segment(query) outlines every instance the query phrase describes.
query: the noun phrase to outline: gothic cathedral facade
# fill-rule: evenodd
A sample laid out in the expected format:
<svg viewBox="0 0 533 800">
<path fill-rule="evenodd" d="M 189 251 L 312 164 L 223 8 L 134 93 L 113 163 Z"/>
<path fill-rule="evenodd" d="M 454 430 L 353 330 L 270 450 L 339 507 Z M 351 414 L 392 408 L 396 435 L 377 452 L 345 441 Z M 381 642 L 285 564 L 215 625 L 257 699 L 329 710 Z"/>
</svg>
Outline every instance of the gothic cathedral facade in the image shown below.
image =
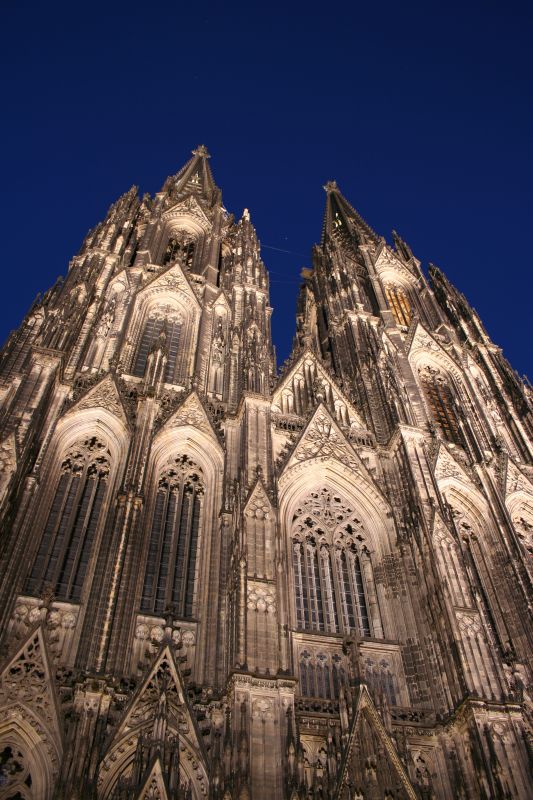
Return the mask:
<svg viewBox="0 0 533 800">
<path fill-rule="evenodd" d="M 532 700 L 533 407 L 530 392 L 490 339 L 475 311 L 435 266 L 427 280 L 409 246 L 395 233 L 393 246 L 371 229 L 332 182 L 327 184 L 322 242 L 313 251 L 312 268 L 303 270 L 292 356 L 277 373 L 271 337 L 268 276 L 248 210 L 237 220 L 225 210 L 202 145 L 153 198 L 131 189 L 111 207 L 105 220 L 89 233 L 65 277 L 38 299 L 2 351 L 0 366 L 0 633 L 0 800 L 225 800 L 425 798 L 530 798 L 533 794 L 530 767 Z"/>
</svg>

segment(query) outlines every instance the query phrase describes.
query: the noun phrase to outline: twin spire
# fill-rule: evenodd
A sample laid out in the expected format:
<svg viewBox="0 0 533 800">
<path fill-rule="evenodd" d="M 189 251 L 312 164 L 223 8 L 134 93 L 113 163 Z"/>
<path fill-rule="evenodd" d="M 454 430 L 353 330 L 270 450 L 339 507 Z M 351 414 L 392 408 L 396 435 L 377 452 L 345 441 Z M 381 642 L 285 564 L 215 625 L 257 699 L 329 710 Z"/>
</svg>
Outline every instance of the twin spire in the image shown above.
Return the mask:
<svg viewBox="0 0 533 800">
<path fill-rule="evenodd" d="M 359 243 L 371 242 L 377 244 L 381 239 L 342 194 L 336 182 L 332 180 L 323 185 L 327 196 L 322 231 L 321 243 L 323 247 L 328 240 L 345 232 L 355 236 Z M 208 162 L 210 155 L 205 145 L 200 144 L 192 152 L 192 157 L 181 169 L 178 173 L 167 180 L 164 189 L 176 195 L 195 194 L 211 207 L 222 200 L 221 191 L 216 185 Z"/>
</svg>

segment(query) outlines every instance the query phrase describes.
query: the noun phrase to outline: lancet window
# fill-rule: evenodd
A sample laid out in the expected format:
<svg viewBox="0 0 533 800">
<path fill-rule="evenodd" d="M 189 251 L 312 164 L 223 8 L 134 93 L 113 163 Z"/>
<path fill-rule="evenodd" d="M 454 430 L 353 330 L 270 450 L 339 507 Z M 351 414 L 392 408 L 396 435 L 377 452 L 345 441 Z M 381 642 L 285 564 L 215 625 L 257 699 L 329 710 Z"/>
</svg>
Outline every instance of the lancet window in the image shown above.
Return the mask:
<svg viewBox="0 0 533 800">
<path fill-rule="evenodd" d="M 400 286 L 386 285 L 385 290 L 388 304 L 391 311 L 397 324 L 404 326 L 409 326 L 413 316 L 413 311 L 407 295 L 404 289 Z"/>
<path fill-rule="evenodd" d="M 183 266 L 190 268 L 193 262 L 195 249 L 195 241 L 187 235 L 181 237 L 175 236 L 170 238 L 166 247 L 163 259 L 163 265 L 167 265 L 179 260 Z"/>
<path fill-rule="evenodd" d="M 419 376 L 426 401 L 434 420 L 440 428 L 445 438 L 452 443 L 463 446 L 464 441 L 456 408 L 454 394 L 446 378 L 440 370 L 428 365 L 419 369 Z"/>
<path fill-rule="evenodd" d="M 107 447 L 97 436 L 80 441 L 71 449 L 61 465 L 61 474 L 34 563 L 25 590 L 30 594 L 39 594 L 46 588 L 51 587 L 58 600 L 79 602 L 100 519 L 110 471 L 110 455 Z"/>
<path fill-rule="evenodd" d="M 182 373 L 183 361 L 180 349 L 182 334 L 182 321 L 175 311 L 168 309 L 162 309 L 150 314 L 145 323 L 134 360 L 132 373 L 139 377 L 143 377 L 145 372 L 148 358 L 150 354 L 160 343 L 164 346 L 168 358 L 166 366 L 164 379 L 166 383 L 182 383 L 184 377 Z"/>
<path fill-rule="evenodd" d="M 161 615 L 168 607 L 172 607 L 176 616 L 190 618 L 194 616 L 198 545 L 202 521 L 202 511 L 204 499 L 204 483 L 201 468 L 186 455 L 178 455 L 162 474 L 159 480 L 152 517 L 148 553 L 141 600 L 141 612 Z"/>
<path fill-rule="evenodd" d="M 380 635 L 381 625 L 377 619 L 371 620 L 368 611 L 370 594 L 374 594 L 372 567 L 363 526 L 352 507 L 333 491 L 325 487 L 310 494 L 296 511 L 292 523 L 292 554 L 297 628 L 302 629 L 337 633 L 357 630 L 360 636 Z"/>
<path fill-rule="evenodd" d="M 346 679 L 341 656 L 337 654 L 331 655 L 323 652 L 313 653 L 305 649 L 300 655 L 299 671 L 300 675 L 300 694 L 309 697 L 321 697 L 327 699 L 339 699 L 340 691 Z"/>
</svg>

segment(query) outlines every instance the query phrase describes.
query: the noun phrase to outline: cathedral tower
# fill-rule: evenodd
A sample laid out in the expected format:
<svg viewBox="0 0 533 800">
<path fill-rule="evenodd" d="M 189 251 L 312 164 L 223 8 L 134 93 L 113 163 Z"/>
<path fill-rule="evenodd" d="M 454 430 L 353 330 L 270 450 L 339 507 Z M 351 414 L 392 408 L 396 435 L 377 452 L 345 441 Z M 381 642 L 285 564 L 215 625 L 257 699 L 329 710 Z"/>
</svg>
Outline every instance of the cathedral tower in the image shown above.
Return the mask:
<svg viewBox="0 0 533 800">
<path fill-rule="evenodd" d="M 268 276 L 248 210 L 237 221 L 224 207 L 203 145 L 153 198 L 132 188 L 111 207 L 105 220 L 88 234 L 66 277 L 37 299 L 2 351 L 0 363 L 0 631 L 0 799 L 163 800 L 306 798 L 527 798 L 532 795 L 528 760 L 531 713 L 531 556 L 533 552 L 533 418 L 530 392 L 489 338 L 475 311 L 435 266 L 428 282 L 409 246 L 394 232 L 392 247 L 369 227 L 332 181 L 327 184 L 323 231 L 299 295 L 294 350 L 277 374 L 271 338 Z"/>
</svg>

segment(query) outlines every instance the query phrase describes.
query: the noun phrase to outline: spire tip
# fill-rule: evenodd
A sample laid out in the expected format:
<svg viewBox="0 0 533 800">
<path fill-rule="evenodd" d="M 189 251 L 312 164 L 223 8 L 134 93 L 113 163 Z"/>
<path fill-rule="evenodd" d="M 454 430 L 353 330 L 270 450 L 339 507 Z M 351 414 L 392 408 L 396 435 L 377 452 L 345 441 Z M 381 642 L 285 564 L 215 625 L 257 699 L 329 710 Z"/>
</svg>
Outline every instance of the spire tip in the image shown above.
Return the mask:
<svg viewBox="0 0 533 800">
<path fill-rule="evenodd" d="M 210 158 L 210 154 L 205 146 L 206 145 L 200 144 L 197 148 L 192 151 L 192 154 L 207 158 Z"/>
</svg>

